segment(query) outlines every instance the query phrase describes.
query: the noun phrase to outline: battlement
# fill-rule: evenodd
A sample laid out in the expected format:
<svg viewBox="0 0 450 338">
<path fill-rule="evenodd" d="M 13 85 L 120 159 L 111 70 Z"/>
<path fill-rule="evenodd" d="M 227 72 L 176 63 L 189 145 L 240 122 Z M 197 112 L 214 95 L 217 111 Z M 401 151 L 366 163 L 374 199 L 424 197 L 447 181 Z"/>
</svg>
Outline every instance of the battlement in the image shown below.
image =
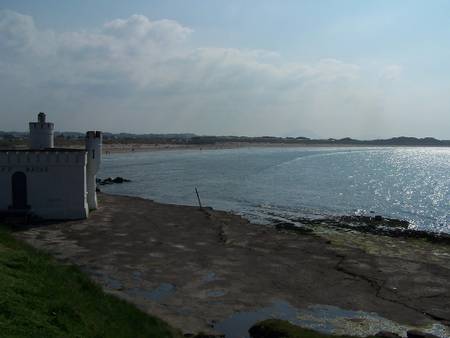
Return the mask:
<svg viewBox="0 0 450 338">
<path fill-rule="evenodd" d="M 74 150 L 70 149 L 66 150 L 62 149 L 49 149 L 47 150 L 41 150 L 35 151 L 31 150 L 25 151 L 19 151 L 13 150 L 0 152 L 0 166 L 26 166 L 30 165 L 39 166 L 48 165 L 59 166 L 57 165 L 66 166 L 85 166 L 87 161 L 85 150 Z"/>
<path fill-rule="evenodd" d="M 29 137 L 30 149 L 10 149 L 0 150 L 0 211 L 9 210 L 22 212 L 26 210 L 44 219 L 75 219 L 86 218 L 91 210 L 97 208 L 96 184 L 96 175 L 101 161 L 102 135 L 99 131 L 88 132 L 85 139 L 86 149 L 60 148 L 54 148 L 54 124 L 46 121 L 46 115 L 43 111 L 37 115 L 37 120 L 29 123 L 30 133 Z"/>
<path fill-rule="evenodd" d="M 87 131 L 86 134 L 86 138 L 89 139 L 101 139 L 102 137 L 102 132 L 100 131 Z"/>
<path fill-rule="evenodd" d="M 43 129 L 49 129 L 53 130 L 54 128 L 54 123 L 49 122 L 45 122 L 41 123 L 42 122 L 30 122 L 29 125 L 30 130 Z"/>
<path fill-rule="evenodd" d="M 30 136 L 30 149 L 44 149 L 53 148 L 54 144 L 53 129 L 54 131 L 54 124 L 50 122 L 46 122 L 46 114 L 42 112 L 38 114 L 38 122 L 29 122 Z"/>
</svg>

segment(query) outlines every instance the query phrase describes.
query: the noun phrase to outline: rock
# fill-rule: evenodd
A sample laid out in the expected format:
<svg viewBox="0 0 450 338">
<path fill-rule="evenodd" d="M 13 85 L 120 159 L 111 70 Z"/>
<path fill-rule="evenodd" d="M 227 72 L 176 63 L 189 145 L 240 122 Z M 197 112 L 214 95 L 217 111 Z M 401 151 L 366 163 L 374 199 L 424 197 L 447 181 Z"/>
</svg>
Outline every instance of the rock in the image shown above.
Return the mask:
<svg viewBox="0 0 450 338">
<path fill-rule="evenodd" d="M 309 234 L 313 232 L 312 229 L 307 228 L 303 227 L 297 226 L 295 224 L 288 222 L 279 222 L 274 224 L 276 229 L 279 230 L 285 230 L 295 232 L 301 234 Z"/>
<path fill-rule="evenodd" d="M 119 183 L 130 182 L 130 180 L 122 178 L 123 177 L 117 177 L 113 179 L 112 182 L 115 183 Z"/>
<path fill-rule="evenodd" d="M 108 184 L 112 184 L 112 180 L 113 181 L 111 177 L 109 177 L 103 180 L 100 179 L 100 180 L 99 184 L 102 185 Z"/>
<path fill-rule="evenodd" d="M 295 325 L 289 322 L 284 320 L 272 319 L 268 319 L 261 322 L 254 324 L 248 331 L 251 338 L 273 338 L 302 337 L 320 338 L 329 337 L 333 337 L 331 336 L 325 335 L 318 332 Z"/>
<path fill-rule="evenodd" d="M 439 338 L 438 336 L 431 334 L 423 332 L 416 330 L 410 330 L 408 331 L 407 332 L 407 337 L 410 338 Z"/>
<path fill-rule="evenodd" d="M 375 333 L 375 337 L 392 338 L 401 338 L 401 336 L 395 333 L 391 332 L 383 331 L 381 331 L 376 334 Z"/>
<path fill-rule="evenodd" d="M 131 182 L 131 180 L 123 178 L 124 177 L 119 177 L 113 178 L 109 177 L 107 178 L 102 180 L 100 179 L 97 180 L 97 183 L 100 185 L 117 184 L 119 184 L 127 182 Z"/>
<path fill-rule="evenodd" d="M 208 334 L 202 333 L 200 333 L 196 335 L 195 334 L 194 338 L 225 338 L 225 335 L 223 334 L 216 334 L 212 333 Z"/>
<path fill-rule="evenodd" d="M 115 183 L 123 183 L 124 181 L 125 180 L 121 177 L 117 177 L 113 179 L 112 182 Z"/>
</svg>

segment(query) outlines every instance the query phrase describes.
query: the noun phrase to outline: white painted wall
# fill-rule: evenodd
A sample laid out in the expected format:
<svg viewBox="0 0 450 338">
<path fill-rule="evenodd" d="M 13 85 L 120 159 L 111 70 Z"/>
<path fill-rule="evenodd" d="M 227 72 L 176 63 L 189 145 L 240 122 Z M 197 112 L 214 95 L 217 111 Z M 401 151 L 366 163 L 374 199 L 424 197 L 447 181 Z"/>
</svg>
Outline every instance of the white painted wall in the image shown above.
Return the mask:
<svg viewBox="0 0 450 338">
<path fill-rule="evenodd" d="M 45 219 L 80 219 L 88 217 L 89 211 L 97 208 L 96 184 L 96 175 L 100 166 L 102 151 L 102 133 L 98 131 L 90 131 L 86 133 L 86 150 L 75 151 L 50 149 L 54 147 L 53 123 L 47 122 L 45 113 L 38 113 L 38 122 L 30 122 L 30 151 L 0 151 L 0 211 L 8 210 L 12 203 L 12 177 L 15 172 L 23 172 L 27 178 L 27 203 L 30 207 L 31 212 Z"/>
<path fill-rule="evenodd" d="M 83 149 L 76 152 L 48 152 L 40 151 L 18 152 L 0 152 L 0 210 L 7 210 L 12 203 L 12 175 L 17 171 L 23 171 L 27 178 L 27 186 L 28 204 L 34 214 L 47 219 L 77 219 L 86 218 L 89 212 L 86 199 L 87 195 L 86 186 L 86 153 Z"/>
<path fill-rule="evenodd" d="M 89 131 L 86 133 L 85 144 L 87 155 L 86 175 L 87 201 L 89 210 L 95 210 L 98 206 L 96 190 L 97 185 L 96 182 L 96 175 L 99 169 L 101 161 L 102 153 L 102 133 L 99 131 Z"/>
<path fill-rule="evenodd" d="M 45 123 L 41 124 L 37 123 L 30 123 L 30 149 L 39 149 L 54 148 L 54 140 L 53 123 Z"/>
<path fill-rule="evenodd" d="M 29 133 L 30 141 L 30 149 L 39 149 L 54 148 L 54 124 L 46 121 L 46 114 L 42 112 L 38 114 L 38 122 L 29 122 L 30 134 Z"/>
</svg>

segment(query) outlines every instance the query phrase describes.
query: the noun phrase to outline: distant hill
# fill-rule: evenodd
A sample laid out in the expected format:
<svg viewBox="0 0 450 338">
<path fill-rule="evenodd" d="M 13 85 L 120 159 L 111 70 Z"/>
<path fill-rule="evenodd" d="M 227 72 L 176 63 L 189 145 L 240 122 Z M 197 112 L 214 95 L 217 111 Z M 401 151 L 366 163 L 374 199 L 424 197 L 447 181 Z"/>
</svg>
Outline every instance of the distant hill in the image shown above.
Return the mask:
<svg viewBox="0 0 450 338">
<path fill-rule="evenodd" d="M 450 140 L 440 140 L 433 138 L 398 137 L 387 139 L 365 140 L 360 140 L 349 138 L 335 139 L 331 138 L 327 139 L 312 139 L 304 137 L 288 137 L 284 138 L 267 136 L 257 137 L 218 136 L 195 136 L 190 141 L 190 143 L 197 144 L 209 144 L 229 142 L 267 143 L 293 144 L 316 145 L 337 145 L 360 146 L 443 146 L 447 147 L 450 146 Z"/>
<path fill-rule="evenodd" d="M 450 140 L 440 140 L 429 137 L 424 138 L 406 137 L 404 136 L 385 139 L 363 140 L 353 139 L 349 137 L 338 139 L 331 138 L 327 139 L 313 139 L 306 137 L 285 137 L 263 136 L 258 137 L 238 136 L 201 136 L 190 133 L 150 134 L 114 133 L 104 132 L 104 143 L 143 144 L 183 144 L 202 145 L 228 143 L 285 144 L 312 145 L 329 145 L 360 146 L 425 146 L 446 147 L 450 147 Z M 28 138 L 28 132 L 10 132 L 0 131 L 0 146 L 4 147 L 25 144 Z M 85 133 L 75 132 L 55 132 L 55 141 L 57 145 L 83 144 Z"/>
</svg>

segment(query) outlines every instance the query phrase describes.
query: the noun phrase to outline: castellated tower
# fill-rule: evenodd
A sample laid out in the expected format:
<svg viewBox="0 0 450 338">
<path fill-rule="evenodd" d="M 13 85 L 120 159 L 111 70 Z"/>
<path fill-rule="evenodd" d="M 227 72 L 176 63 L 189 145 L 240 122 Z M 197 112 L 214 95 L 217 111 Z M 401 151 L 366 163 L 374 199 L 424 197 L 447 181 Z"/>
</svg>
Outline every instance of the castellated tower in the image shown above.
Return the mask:
<svg viewBox="0 0 450 338">
<path fill-rule="evenodd" d="M 46 149 L 54 147 L 54 124 L 46 121 L 46 117 L 45 113 L 41 112 L 38 115 L 38 122 L 29 122 L 30 136 L 30 148 L 34 150 Z"/>
<path fill-rule="evenodd" d="M 53 123 L 46 122 L 46 115 L 41 112 L 38 116 L 38 121 L 29 123 L 30 133 L 30 149 L 0 149 L 0 214 L 10 215 L 36 216 L 43 219 L 61 220 L 70 219 L 84 219 L 88 217 L 89 211 L 97 208 L 96 183 L 96 175 L 99 169 L 102 155 L 102 133 L 98 131 L 89 131 L 86 135 L 86 145 L 84 149 L 70 147 L 66 148 L 54 147 L 53 133 L 54 127 Z"/>
<path fill-rule="evenodd" d="M 101 160 L 102 150 L 102 133 L 99 131 L 88 131 L 86 134 L 86 148 L 87 154 L 86 177 L 87 199 L 89 210 L 97 209 L 96 182 L 96 175 L 99 169 Z"/>
</svg>

